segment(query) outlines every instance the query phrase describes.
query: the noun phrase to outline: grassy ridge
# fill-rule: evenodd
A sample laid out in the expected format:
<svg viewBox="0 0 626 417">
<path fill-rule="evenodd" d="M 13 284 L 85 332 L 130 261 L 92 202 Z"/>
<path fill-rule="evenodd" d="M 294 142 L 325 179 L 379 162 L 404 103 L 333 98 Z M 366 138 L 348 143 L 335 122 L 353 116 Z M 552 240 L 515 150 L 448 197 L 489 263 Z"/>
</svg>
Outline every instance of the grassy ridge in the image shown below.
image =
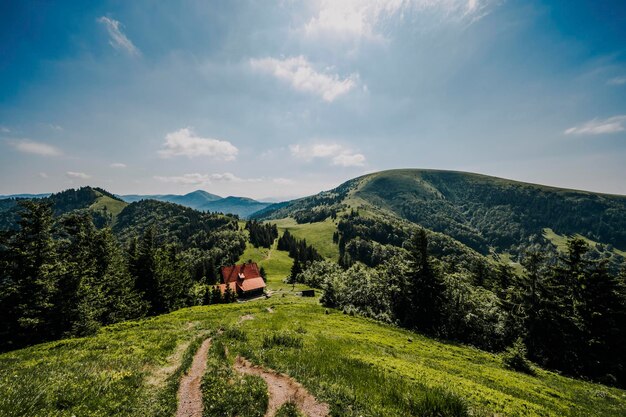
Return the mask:
<svg viewBox="0 0 626 417">
<path fill-rule="evenodd" d="M 474 413 L 514 416 L 623 415 L 626 408 L 626 391 L 574 380 L 540 370 L 535 378 L 504 369 L 497 356 L 463 346 L 437 342 L 410 332 L 329 310 L 329 314 L 313 300 L 288 296 L 250 303 L 190 308 L 152 319 L 109 326 L 93 337 L 48 343 L 0 355 L 0 416 L 103 416 L 107 415 L 146 416 L 160 415 L 155 404 L 175 403 L 175 392 L 168 383 L 149 385 L 148 381 L 161 369 L 172 366 L 171 356 L 181 344 L 197 340 L 200 335 L 222 328 L 238 327 L 246 334 L 226 340 L 230 357 L 241 354 L 253 361 L 289 374 L 301 382 L 322 400 L 329 403 L 337 415 L 388 416 L 412 415 L 421 405 L 439 402 L 450 407 L 460 396 Z M 265 338 L 276 334 L 301 341 L 288 346 L 264 344 Z M 253 319 L 240 322 L 242 315 L 252 315 Z"/>
</svg>

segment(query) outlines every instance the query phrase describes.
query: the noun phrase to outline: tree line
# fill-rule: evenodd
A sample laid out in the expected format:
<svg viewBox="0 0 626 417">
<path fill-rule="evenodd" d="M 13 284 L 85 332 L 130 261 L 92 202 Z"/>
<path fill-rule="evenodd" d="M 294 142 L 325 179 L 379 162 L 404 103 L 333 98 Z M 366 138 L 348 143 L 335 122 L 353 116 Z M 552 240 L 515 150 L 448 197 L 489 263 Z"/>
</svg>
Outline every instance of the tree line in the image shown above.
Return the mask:
<svg viewBox="0 0 626 417">
<path fill-rule="evenodd" d="M 0 350 L 7 350 L 58 338 L 92 334 L 101 326 L 125 320 L 168 312 L 186 306 L 210 302 L 218 299 L 207 295 L 217 280 L 215 265 L 220 265 L 222 261 L 239 258 L 245 246 L 245 240 L 232 230 L 227 222 L 212 231 L 203 227 L 203 233 L 189 238 L 202 243 L 203 250 L 176 239 L 165 239 L 177 234 L 170 223 L 166 228 L 157 228 L 155 223 L 129 234 L 125 243 L 121 243 L 110 228 L 97 228 L 90 213 L 85 210 L 73 211 L 54 218 L 51 203 L 26 200 L 20 202 L 18 229 L 0 233 Z M 212 277 L 198 274 L 206 267 L 212 268 Z M 221 238 L 226 236 L 234 238 L 220 246 Z M 228 294 L 218 302 L 232 301 Z"/>
<path fill-rule="evenodd" d="M 266 224 L 259 222 L 255 220 L 250 221 L 246 222 L 245 228 L 249 233 L 249 241 L 256 247 L 261 247 L 270 248 L 278 236 L 278 230 L 276 224 Z"/>
<path fill-rule="evenodd" d="M 321 261 L 323 258 L 312 246 L 308 245 L 305 239 L 300 240 L 295 238 L 287 229 L 279 239 L 277 245 L 278 250 L 283 250 L 288 252 L 290 257 L 294 260 L 289 279 L 291 281 L 295 281 L 296 277 L 307 268 L 312 263 L 316 261 Z"/>
<path fill-rule="evenodd" d="M 546 257 L 540 252 L 527 252 L 524 258 L 523 274 L 516 274 L 509 265 L 501 264 L 495 269 L 482 269 L 449 271 L 445 264 L 430 256 L 428 236 L 424 230 L 419 230 L 400 252 L 373 269 L 357 261 L 346 270 L 330 262 L 316 262 L 297 276 L 297 280 L 324 290 L 321 300 L 325 305 L 342 309 L 348 313 L 361 314 L 434 336 L 464 342 L 492 351 L 501 351 L 512 346 L 519 352 L 526 351 L 530 359 L 544 367 L 557 370 L 572 376 L 582 377 L 621 387 L 626 385 L 626 360 L 622 350 L 626 343 L 626 269 L 619 274 L 611 273 L 606 260 L 586 257 L 589 248 L 583 239 L 575 238 L 569 240 L 567 252 L 555 258 Z"/>
</svg>

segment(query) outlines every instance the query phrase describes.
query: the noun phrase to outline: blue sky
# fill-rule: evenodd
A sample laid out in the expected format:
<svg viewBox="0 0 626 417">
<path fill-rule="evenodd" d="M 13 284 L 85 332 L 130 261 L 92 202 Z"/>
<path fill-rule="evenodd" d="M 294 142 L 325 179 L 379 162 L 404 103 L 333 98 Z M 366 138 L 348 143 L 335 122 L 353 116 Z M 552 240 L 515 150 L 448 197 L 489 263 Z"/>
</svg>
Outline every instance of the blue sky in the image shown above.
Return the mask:
<svg viewBox="0 0 626 417">
<path fill-rule="evenodd" d="M 10 1 L 0 4 L 0 194 L 53 191 L 90 184 L 118 193 L 183 193 L 200 188 L 217 194 L 279 199 L 312 194 L 369 171 L 407 167 L 463 170 L 558 186 L 626 194 L 626 3 L 622 1 L 404 0 L 267 0 L 154 2 L 134 1 L 87 2 Z"/>
</svg>

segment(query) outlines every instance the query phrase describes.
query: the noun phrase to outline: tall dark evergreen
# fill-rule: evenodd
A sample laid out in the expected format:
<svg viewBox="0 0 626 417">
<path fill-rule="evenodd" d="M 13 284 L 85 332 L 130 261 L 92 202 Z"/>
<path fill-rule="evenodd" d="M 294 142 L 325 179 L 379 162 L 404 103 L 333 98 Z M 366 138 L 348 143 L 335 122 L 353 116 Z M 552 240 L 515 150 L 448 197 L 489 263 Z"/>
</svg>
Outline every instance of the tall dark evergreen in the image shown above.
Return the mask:
<svg viewBox="0 0 626 417">
<path fill-rule="evenodd" d="M 0 283 L 0 311 L 2 315 L 0 322 L 0 348 L 3 349 L 35 343 L 50 338 L 52 331 L 51 314 L 53 310 L 59 270 L 52 233 L 52 212 L 50 204 L 25 200 L 20 202 L 20 211 L 19 230 L 6 240 L 1 254 L 4 271 Z"/>
<path fill-rule="evenodd" d="M 59 276 L 57 296 L 55 302 L 55 316 L 54 325 L 57 329 L 57 335 L 82 335 L 92 333 L 98 326 L 98 319 L 101 314 L 99 310 L 100 297 L 99 288 L 101 284 L 97 275 L 97 260 L 95 256 L 95 248 L 97 231 L 89 215 L 83 211 L 66 215 L 61 219 L 59 227 L 59 247 L 58 252 L 63 262 L 63 269 Z"/>
<path fill-rule="evenodd" d="M 138 243 L 136 251 L 136 257 L 129 266 L 130 270 L 134 273 L 135 287 L 137 291 L 141 294 L 143 298 L 148 304 L 149 313 L 154 314 L 159 310 L 159 302 L 158 285 L 156 271 L 156 254 L 157 250 L 155 232 L 154 227 L 150 227 L 145 231 Z"/>
<path fill-rule="evenodd" d="M 411 309 L 403 320 L 408 326 L 429 332 L 435 332 L 441 322 L 443 309 L 445 285 L 439 273 L 433 267 L 430 261 L 427 236 L 424 230 L 419 230 L 413 237 L 410 247 L 407 282 L 411 305 Z"/>
</svg>

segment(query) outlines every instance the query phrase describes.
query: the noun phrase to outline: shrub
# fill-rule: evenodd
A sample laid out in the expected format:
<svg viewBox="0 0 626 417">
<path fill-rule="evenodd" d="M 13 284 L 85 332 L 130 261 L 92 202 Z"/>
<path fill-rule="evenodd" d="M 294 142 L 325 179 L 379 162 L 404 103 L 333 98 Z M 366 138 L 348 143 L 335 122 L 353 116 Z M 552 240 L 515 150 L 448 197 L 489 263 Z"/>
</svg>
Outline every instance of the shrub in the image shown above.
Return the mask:
<svg viewBox="0 0 626 417">
<path fill-rule="evenodd" d="M 533 375 L 536 373 L 527 358 L 527 350 L 521 338 L 518 338 L 513 345 L 506 349 L 502 356 L 502 360 L 505 367 L 517 371 Z"/>
</svg>

